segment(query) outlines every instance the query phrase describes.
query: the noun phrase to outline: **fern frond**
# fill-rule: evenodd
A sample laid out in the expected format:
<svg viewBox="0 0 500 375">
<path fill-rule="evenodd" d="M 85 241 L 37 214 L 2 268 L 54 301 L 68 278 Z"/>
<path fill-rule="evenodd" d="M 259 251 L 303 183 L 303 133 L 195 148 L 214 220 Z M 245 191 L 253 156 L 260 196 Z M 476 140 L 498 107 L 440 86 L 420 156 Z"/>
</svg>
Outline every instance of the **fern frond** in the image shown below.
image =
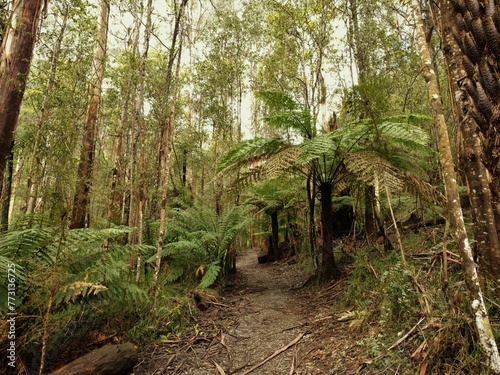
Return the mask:
<svg viewBox="0 0 500 375">
<path fill-rule="evenodd" d="M 270 157 L 263 166 L 264 176 L 271 179 L 279 176 L 285 172 L 289 170 L 295 166 L 298 158 L 303 152 L 300 147 L 294 146 L 284 148 Z"/>
<path fill-rule="evenodd" d="M 260 161 L 264 160 L 281 149 L 281 148 L 288 143 L 281 137 L 275 137 L 271 138 L 257 138 L 241 142 L 236 145 L 224 155 L 218 166 L 219 173 L 225 175 L 239 171 L 239 169 L 245 166 L 249 169 L 256 167 Z"/>
<path fill-rule="evenodd" d="M 199 285 L 197 286 L 200 288 L 207 288 L 213 285 L 217 279 L 217 278 L 221 271 L 220 260 L 216 260 L 208 265 L 205 270 L 205 273 Z"/>
<path fill-rule="evenodd" d="M 8 231 L 1 236 L 0 241 L 0 255 L 7 257 L 15 261 L 15 260 L 37 256 L 49 265 L 52 265 L 54 254 L 50 245 L 56 240 L 50 230 L 33 228 L 33 229 L 16 230 Z"/>
<path fill-rule="evenodd" d="M 166 275 L 164 281 L 166 283 L 174 283 L 177 281 L 184 275 L 185 271 L 183 267 L 177 266 L 177 267 L 169 263 L 169 267 Z"/>
<path fill-rule="evenodd" d="M 405 185 L 401 175 L 401 172 L 386 160 L 382 158 L 374 152 L 364 151 L 363 152 L 351 153 L 346 156 L 346 164 L 349 171 L 365 184 L 372 186 L 377 183 L 387 187 L 395 192 L 402 191 Z"/>
<path fill-rule="evenodd" d="M 69 302 L 74 303 L 79 298 L 88 298 L 96 295 L 102 292 L 107 290 L 108 288 L 100 283 L 95 283 L 83 281 L 77 281 L 63 288 L 57 293 L 54 301 L 56 305 L 62 303 L 68 304 Z"/>
</svg>

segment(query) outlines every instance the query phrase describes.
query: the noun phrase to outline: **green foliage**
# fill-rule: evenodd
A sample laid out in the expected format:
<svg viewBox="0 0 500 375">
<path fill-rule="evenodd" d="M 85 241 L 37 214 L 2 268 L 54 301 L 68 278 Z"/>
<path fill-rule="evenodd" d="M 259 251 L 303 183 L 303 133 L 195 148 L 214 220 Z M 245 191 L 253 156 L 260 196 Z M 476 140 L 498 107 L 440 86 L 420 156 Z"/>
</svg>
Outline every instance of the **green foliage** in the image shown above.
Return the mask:
<svg viewBox="0 0 500 375">
<path fill-rule="evenodd" d="M 231 257 L 234 256 L 232 248 L 233 243 L 238 236 L 244 233 L 252 219 L 248 215 L 249 209 L 245 206 L 235 206 L 228 208 L 219 215 L 205 202 L 199 201 L 192 207 L 184 210 L 178 209 L 173 210 L 171 218 L 167 225 L 165 244 L 163 248 L 162 255 L 168 265 L 168 269 L 164 282 L 175 282 L 184 275 L 195 275 L 196 270 L 201 269 L 204 274 L 199 286 L 203 288 L 211 286 L 220 274 L 226 272 L 230 266 Z M 155 260 L 155 255 L 146 260 L 152 264 Z"/>
<path fill-rule="evenodd" d="M 18 274 L 18 301 L 39 294 L 46 296 L 48 285 L 44 285 L 44 277 L 48 278 L 46 282 L 50 283 L 56 292 L 54 300 L 56 304 L 69 304 L 79 301 L 89 301 L 96 298 L 106 301 L 121 298 L 124 302 L 132 300 L 146 300 L 146 293 L 136 286 L 127 283 L 128 267 L 128 257 L 130 253 L 130 247 L 121 245 L 114 240 L 119 239 L 125 234 L 129 233 L 131 229 L 127 227 L 116 227 L 105 229 L 87 229 L 67 230 L 63 233 L 54 228 L 44 229 L 33 228 L 7 231 L 0 239 L 0 273 L 6 272 L 7 264 L 15 263 Z M 2 277 L 2 289 L 6 288 L 6 277 Z M 106 241 L 110 242 L 105 251 L 102 244 Z M 23 304 L 29 307 L 29 302 Z"/>
<path fill-rule="evenodd" d="M 311 138 L 314 133 L 312 127 L 312 117 L 310 111 L 301 109 L 299 104 L 293 100 L 290 96 L 282 92 L 274 91 L 259 91 L 254 95 L 263 101 L 267 111 L 268 115 L 263 118 L 264 122 L 270 126 L 275 128 L 287 130 L 292 129 L 297 131 L 303 138 Z"/>
<path fill-rule="evenodd" d="M 205 273 L 199 285 L 200 288 L 207 288 L 213 285 L 215 282 L 222 269 L 220 265 L 221 261 L 217 260 L 208 265 L 205 270 Z"/>
</svg>

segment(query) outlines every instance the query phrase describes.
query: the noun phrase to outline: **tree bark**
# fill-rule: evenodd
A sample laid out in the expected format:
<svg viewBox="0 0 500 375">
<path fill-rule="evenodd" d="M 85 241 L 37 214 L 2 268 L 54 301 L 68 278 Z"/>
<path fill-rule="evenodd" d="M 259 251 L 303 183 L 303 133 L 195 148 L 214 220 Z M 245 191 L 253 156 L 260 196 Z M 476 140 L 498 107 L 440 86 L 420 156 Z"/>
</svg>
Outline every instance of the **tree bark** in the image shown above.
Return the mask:
<svg viewBox="0 0 500 375">
<path fill-rule="evenodd" d="M 500 211 L 498 204 L 500 196 L 500 171 L 499 164 L 500 140 L 498 134 L 500 119 L 500 105 L 498 99 L 500 80 L 498 58 L 500 34 L 496 31 L 493 20 L 500 16 L 500 12 L 491 1 L 475 1 L 466 7 L 478 4 L 479 12 L 465 12 L 472 19 L 463 24 L 464 11 L 456 2 L 441 0 L 441 31 L 443 42 L 443 50 L 447 63 L 450 89 L 454 107 L 454 114 L 460 125 L 462 148 L 460 161 L 465 175 L 473 214 L 474 230 L 480 269 L 485 271 L 482 276 L 490 276 L 495 279 L 500 275 Z"/>
<path fill-rule="evenodd" d="M 438 147 L 444 179 L 445 189 L 448 202 L 448 210 L 451 222 L 455 231 L 455 236 L 461 258 L 461 262 L 470 300 L 481 345 L 484 351 L 491 369 L 495 374 L 500 374 L 500 358 L 489 320 L 478 278 L 476 267 L 473 260 L 471 248 L 468 239 L 462 211 L 450 145 L 436 73 L 432 67 L 432 63 L 426 40 L 419 0 L 413 0 L 413 7 L 417 34 L 418 46 L 423 68 L 424 77 L 427 83 L 428 91 L 438 142 Z"/>
<path fill-rule="evenodd" d="M 43 0 L 17 0 L 13 5 L 9 25 L 5 33 L 0 51 L 0 187 L 3 183 L 3 177 L 8 156 L 12 149 L 12 143 L 17 125 L 20 110 L 30 66 L 38 28 Z"/>
<path fill-rule="evenodd" d="M 463 78 L 464 68 L 463 68 L 460 49 L 452 35 L 452 26 L 454 22 L 452 4 L 448 1 L 442 1 L 441 8 L 440 30 L 443 43 L 443 51 L 445 59 L 448 78 L 448 83 L 454 118 L 459 127 L 461 144 L 459 161 L 467 184 L 469 197 L 471 205 L 474 224 L 473 229 L 480 269 L 491 275 L 498 275 L 500 260 L 498 256 L 500 252 L 500 245 L 496 228 L 492 196 L 488 180 L 489 173 L 483 162 L 484 157 L 481 141 L 477 133 L 478 129 L 476 122 L 467 111 L 473 104 L 467 94 L 460 88 L 459 83 Z"/>
<path fill-rule="evenodd" d="M 92 172 L 95 150 L 95 141 L 98 115 L 102 86 L 104 75 L 107 44 L 107 39 L 109 15 L 109 5 L 108 0 L 100 0 L 100 16 L 98 26 L 94 56 L 93 66 L 94 72 L 89 91 L 89 102 L 87 107 L 85 123 L 85 129 L 82 141 L 82 147 L 78 172 L 76 191 L 75 193 L 72 217 L 70 228 L 83 228 L 89 224 L 87 219 L 89 211 Z"/>
</svg>

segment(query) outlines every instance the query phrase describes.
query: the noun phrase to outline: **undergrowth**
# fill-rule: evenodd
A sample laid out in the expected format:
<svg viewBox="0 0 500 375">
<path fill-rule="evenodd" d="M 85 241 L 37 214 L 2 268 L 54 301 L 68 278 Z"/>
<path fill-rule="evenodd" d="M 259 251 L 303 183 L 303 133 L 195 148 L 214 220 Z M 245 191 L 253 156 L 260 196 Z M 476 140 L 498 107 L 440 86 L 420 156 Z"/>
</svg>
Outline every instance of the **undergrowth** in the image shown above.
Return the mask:
<svg viewBox="0 0 500 375">
<path fill-rule="evenodd" d="M 403 247 L 408 264 L 404 265 L 398 250 L 387 253 L 375 246 L 366 246 L 358 251 L 354 261 L 349 267 L 345 293 L 341 301 L 334 306 L 341 319 L 349 320 L 349 327 L 359 338 L 356 343 L 364 352 L 366 369 L 363 373 L 378 374 L 388 373 L 389 368 L 397 369 L 398 373 L 461 374 L 487 374 L 487 369 L 478 341 L 461 270 L 452 239 L 448 238 L 447 243 L 449 262 L 448 269 L 449 281 L 445 283 L 443 269 L 443 228 L 433 227 L 416 233 L 408 232 L 403 237 Z M 494 322 L 498 304 L 492 304 L 489 313 Z M 491 292 L 489 301 L 493 300 Z"/>
<path fill-rule="evenodd" d="M 0 237 L 0 294 L 6 295 L 9 288 L 7 274 L 9 265 L 15 264 L 16 272 L 15 305 L 7 306 L 5 297 L 0 308 L 0 348 L 4 353 L 8 346 L 7 335 L 7 312 L 16 311 L 16 353 L 20 366 L 30 372 L 38 372 L 44 340 L 44 329 L 47 329 L 45 371 L 49 371 L 84 354 L 93 349 L 109 343 L 132 341 L 138 345 L 153 341 L 161 336 L 179 335 L 189 327 L 194 311 L 191 291 L 196 289 L 200 281 L 194 272 L 199 265 L 214 263 L 217 259 L 223 266 L 224 258 L 238 230 L 233 223 L 239 224 L 233 213 L 222 218 L 214 231 L 201 238 L 200 246 L 214 243 L 214 251 L 195 254 L 193 262 L 184 264 L 185 274 L 173 279 L 166 266 L 160 276 L 160 292 L 155 307 L 150 289 L 153 267 L 148 264 L 140 270 L 139 282 L 135 277 L 135 264 L 129 261 L 140 251 L 146 258 L 157 250 L 152 244 L 134 245 L 123 245 L 123 239 L 135 228 L 123 227 L 71 230 L 45 226 L 45 219 L 41 217 L 25 217 Z M 182 264 L 182 258 L 171 252 L 167 252 L 163 255 L 175 266 Z M 165 250 L 182 239 L 180 235 L 173 238 L 166 238 Z M 219 243 L 215 237 L 219 232 L 224 234 L 224 242 Z M 51 309 L 47 325 L 46 320 L 49 305 Z M 198 245 L 194 233 L 191 238 Z M 189 236 L 187 228 L 182 234 Z"/>
</svg>

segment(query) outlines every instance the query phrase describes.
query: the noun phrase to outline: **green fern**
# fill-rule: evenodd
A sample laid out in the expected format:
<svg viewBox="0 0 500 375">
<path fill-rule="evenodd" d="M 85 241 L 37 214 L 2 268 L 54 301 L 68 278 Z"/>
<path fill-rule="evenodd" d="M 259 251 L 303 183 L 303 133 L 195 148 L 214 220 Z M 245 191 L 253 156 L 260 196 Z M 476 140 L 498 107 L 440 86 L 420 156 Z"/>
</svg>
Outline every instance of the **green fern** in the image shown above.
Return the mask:
<svg viewBox="0 0 500 375">
<path fill-rule="evenodd" d="M 205 270 L 205 273 L 201 281 L 198 286 L 200 288 L 208 288 L 214 284 L 217 279 L 217 278 L 220 273 L 222 268 L 220 265 L 220 261 L 216 260 L 208 265 Z"/>
<path fill-rule="evenodd" d="M 204 264 L 216 262 L 222 266 L 226 265 L 226 257 L 229 250 L 236 237 L 246 230 L 251 219 L 247 215 L 248 209 L 242 206 L 236 206 L 228 209 L 218 216 L 209 205 L 202 202 L 196 202 L 194 207 L 183 210 L 172 210 L 172 218 L 167 225 L 167 233 L 169 233 L 165 239 L 165 244 L 162 250 L 162 256 L 169 265 L 169 270 L 165 277 L 165 282 L 175 282 L 183 275 L 194 275 L 197 268 Z M 151 256 L 146 262 L 151 263 L 155 262 L 155 256 Z"/>
</svg>

